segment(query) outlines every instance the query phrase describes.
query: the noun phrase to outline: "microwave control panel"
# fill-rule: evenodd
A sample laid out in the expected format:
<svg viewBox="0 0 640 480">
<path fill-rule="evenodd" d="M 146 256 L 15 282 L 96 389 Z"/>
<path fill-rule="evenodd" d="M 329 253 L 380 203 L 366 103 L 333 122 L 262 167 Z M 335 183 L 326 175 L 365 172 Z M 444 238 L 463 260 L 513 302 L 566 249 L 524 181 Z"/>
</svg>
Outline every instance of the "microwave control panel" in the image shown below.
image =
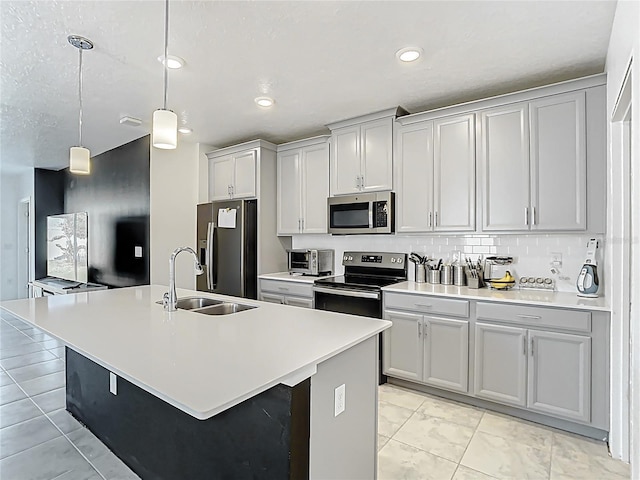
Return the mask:
<svg viewBox="0 0 640 480">
<path fill-rule="evenodd" d="M 388 208 L 387 201 L 379 201 L 374 203 L 375 207 L 375 223 L 374 227 L 386 227 L 388 224 Z"/>
</svg>

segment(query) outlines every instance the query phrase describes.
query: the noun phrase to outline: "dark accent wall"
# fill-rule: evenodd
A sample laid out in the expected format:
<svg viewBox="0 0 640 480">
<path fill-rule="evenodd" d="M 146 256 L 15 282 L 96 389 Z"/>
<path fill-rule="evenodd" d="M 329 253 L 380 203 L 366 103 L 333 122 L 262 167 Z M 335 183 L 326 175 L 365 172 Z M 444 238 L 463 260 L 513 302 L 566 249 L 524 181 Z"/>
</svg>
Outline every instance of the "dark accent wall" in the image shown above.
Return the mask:
<svg viewBox="0 0 640 480">
<path fill-rule="evenodd" d="M 64 191 L 66 179 L 66 175 L 64 170 L 56 171 L 37 168 L 34 171 L 34 199 L 35 231 L 35 278 L 39 279 L 46 276 L 47 261 L 47 216 L 65 213 L 64 206 Z"/>
<path fill-rule="evenodd" d="M 86 211 L 88 215 L 88 245 L 89 281 L 116 287 L 150 284 L 149 240 L 150 232 L 150 140 L 148 135 L 91 158 L 91 175 L 74 175 L 65 170 L 64 207 L 65 213 Z M 142 247 L 142 257 L 135 257 L 136 246 Z"/>
</svg>

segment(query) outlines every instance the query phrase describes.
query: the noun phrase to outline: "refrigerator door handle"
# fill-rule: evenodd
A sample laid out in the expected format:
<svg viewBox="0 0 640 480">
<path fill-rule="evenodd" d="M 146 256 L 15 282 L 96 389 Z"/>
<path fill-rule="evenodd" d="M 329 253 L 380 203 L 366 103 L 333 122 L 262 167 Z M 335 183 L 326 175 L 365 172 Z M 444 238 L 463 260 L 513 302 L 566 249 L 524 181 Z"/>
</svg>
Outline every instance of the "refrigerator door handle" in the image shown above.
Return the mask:
<svg viewBox="0 0 640 480">
<path fill-rule="evenodd" d="M 215 281 L 216 283 L 216 278 L 214 276 L 214 269 L 217 269 L 217 265 L 215 265 L 214 260 L 214 245 L 215 225 L 213 222 L 209 222 L 207 232 L 207 245 L 206 249 L 207 263 L 207 286 L 208 290 L 212 290 L 216 288 Z"/>
</svg>

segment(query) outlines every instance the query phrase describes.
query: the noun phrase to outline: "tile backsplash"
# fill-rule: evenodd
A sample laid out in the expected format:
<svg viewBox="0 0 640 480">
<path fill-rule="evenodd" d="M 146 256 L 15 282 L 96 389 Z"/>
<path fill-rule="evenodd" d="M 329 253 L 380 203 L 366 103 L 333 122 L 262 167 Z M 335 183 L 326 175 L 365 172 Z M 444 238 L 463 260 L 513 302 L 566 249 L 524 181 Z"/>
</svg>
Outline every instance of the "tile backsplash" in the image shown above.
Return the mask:
<svg viewBox="0 0 640 480">
<path fill-rule="evenodd" d="M 556 290 L 566 292 L 576 292 L 576 280 L 585 259 L 587 241 L 594 236 L 585 234 L 547 234 L 497 235 L 472 234 L 468 235 L 439 235 L 421 236 L 399 235 L 356 235 L 344 236 L 322 235 L 298 235 L 293 237 L 292 244 L 293 248 L 331 248 L 335 250 L 336 266 L 336 274 L 343 274 L 341 259 L 344 251 L 354 250 L 396 252 L 409 253 L 413 251 L 431 257 L 447 259 L 452 257 L 454 251 L 460 251 L 469 258 L 476 259 L 480 256 L 499 255 L 508 255 L 514 257 L 512 273 L 516 278 L 523 276 L 539 276 L 553 278 L 556 282 Z M 602 236 L 595 236 L 599 241 L 598 258 L 600 286 L 599 294 L 603 295 L 605 291 L 603 281 L 604 245 Z M 557 268 L 552 265 L 552 254 L 561 254 L 563 264 Z M 409 279 L 413 280 L 413 268 L 409 268 Z"/>
</svg>

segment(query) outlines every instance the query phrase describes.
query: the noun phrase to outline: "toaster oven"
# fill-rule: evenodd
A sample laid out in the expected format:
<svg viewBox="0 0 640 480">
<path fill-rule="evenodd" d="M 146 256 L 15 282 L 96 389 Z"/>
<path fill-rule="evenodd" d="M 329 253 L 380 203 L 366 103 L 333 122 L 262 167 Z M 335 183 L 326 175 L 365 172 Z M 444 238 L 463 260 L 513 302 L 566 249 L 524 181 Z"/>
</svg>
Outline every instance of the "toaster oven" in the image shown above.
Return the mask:
<svg viewBox="0 0 640 480">
<path fill-rule="evenodd" d="M 295 273 L 314 276 L 325 275 L 330 275 L 333 273 L 334 259 L 334 250 L 326 249 L 292 249 L 287 251 L 288 255 L 288 269 L 289 273 Z"/>
</svg>

